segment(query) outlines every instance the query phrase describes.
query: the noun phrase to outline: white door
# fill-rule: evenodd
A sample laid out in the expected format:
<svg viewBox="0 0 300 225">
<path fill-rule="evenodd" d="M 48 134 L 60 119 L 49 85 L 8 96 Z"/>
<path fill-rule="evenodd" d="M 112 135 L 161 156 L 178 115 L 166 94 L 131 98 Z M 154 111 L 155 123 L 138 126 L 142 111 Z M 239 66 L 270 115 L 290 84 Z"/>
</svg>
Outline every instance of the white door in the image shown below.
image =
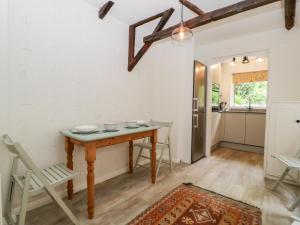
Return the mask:
<svg viewBox="0 0 300 225">
<path fill-rule="evenodd" d="M 271 106 L 269 124 L 269 133 L 267 155 L 267 161 L 266 165 L 267 169 L 267 176 L 275 176 L 277 177 L 281 175 L 285 167 L 277 160 L 272 157 L 272 154 L 280 154 L 288 156 L 293 156 L 299 151 L 300 147 L 300 103 L 273 103 Z M 299 173 L 293 173 L 293 176 L 297 177 Z"/>
</svg>

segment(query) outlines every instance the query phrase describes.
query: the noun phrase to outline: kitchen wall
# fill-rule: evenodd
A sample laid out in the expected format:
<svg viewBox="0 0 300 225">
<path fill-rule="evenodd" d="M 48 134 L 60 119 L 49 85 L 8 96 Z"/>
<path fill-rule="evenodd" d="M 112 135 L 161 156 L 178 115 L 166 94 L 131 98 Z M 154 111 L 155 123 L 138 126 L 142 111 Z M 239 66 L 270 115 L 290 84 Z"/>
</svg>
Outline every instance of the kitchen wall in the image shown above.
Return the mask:
<svg viewBox="0 0 300 225">
<path fill-rule="evenodd" d="M 44 167 L 51 164 L 66 160 L 64 149 L 64 140 L 58 131 L 62 129 L 67 129 L 79 124 L 99 124 L 111 121 L 122 121 L 136 119 L 148 119 L 154 115 L 151 101 L 152 91 L 151 60 L 147 60 L 147 53 L 132 73 L 127 73 L 128 35 L 128 25 L 121 22 L 108 15 L 103 21 L 98 19 L 98 9 L 82 0 L 43 1 L 33 0 L 29 1 L 9 0 L 9 32 L 6 31 L 7 27 L 5 20 L 0 20 L 0 29 L 5 35 L 0 37 L 9 36 L 9 58 L 4 50 L 8 47 L 0 40 L 1 68 L 0 96 L 1 100 L 0 121 L 0 134 L 7 132 L 15 139 L 22 143 L 28 153 L 39 166 Z M 128 159 L 128 144 L 123 144 L 98 151 L 95 166 L 96 181 L 99 182 L 127 171 Z M 84 152 L 76 147 L 75 156 L 75 170 L 83 172 L 81 177 L 75 182 L 76 190 L 85 187 L 85 177 L 86 165 L 84 159 Z M 7 150 L 0 145 L 1 173 L 4 177 L 3 185 L 5 197 L 8 176 L 9 159 Z M 9 59 L 9 73 L 1 66 Z M 2 8 L 1 4 L 0 13 L 2 19 Z M 6 15 L 8 10 L 3 10 Z"/>
</svg>

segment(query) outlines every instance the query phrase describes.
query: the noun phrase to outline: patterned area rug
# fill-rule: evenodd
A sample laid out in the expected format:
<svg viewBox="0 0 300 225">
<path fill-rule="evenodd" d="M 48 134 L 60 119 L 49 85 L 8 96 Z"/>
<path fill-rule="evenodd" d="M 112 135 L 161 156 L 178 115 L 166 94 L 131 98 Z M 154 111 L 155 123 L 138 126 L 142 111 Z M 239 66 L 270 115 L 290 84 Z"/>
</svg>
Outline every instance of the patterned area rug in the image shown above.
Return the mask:
<svg viewBox="0 0 300 225">
<path fill-rule="evenodd" d="M 261 211 L 260 209 L 238 201 L 236 201 L 220 195 L 189 184 L 183 184 L 172 191 L 137 217 L 127 225 L 195 225 L 199 224 L 204 225 L 262 225 L 261 215 Z"/>
</svg>

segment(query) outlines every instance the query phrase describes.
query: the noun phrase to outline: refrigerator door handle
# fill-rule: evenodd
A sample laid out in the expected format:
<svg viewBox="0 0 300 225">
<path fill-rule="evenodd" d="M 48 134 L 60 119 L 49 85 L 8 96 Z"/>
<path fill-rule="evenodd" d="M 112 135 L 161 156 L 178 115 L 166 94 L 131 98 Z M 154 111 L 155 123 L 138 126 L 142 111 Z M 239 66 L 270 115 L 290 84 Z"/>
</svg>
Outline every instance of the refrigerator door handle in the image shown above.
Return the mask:
<svg viewBox="0 0 300 225">
<path fill-rule="evenodd" d="M 199 118 L 198 114 L 193 114 L 193 128 L 197 128 L 199 127 L 198 123 L 199 125 Z"/>
<path fill-rule="evenodd" d="M 198 102 L 198 98 L 193 98 L 193 112 L 198 112 L 198 108 L 199 106 Z"/>
</svg>

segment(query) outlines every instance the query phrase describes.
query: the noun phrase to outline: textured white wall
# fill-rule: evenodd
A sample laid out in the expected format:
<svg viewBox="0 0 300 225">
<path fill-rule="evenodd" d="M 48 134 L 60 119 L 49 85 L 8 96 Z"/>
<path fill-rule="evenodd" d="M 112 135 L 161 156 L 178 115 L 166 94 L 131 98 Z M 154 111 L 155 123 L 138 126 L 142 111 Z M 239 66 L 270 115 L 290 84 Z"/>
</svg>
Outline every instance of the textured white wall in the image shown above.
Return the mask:
<svg viewBox="0 0 300 225">
<path fill-rule="evenodd" d="M 8 74 L 8 0 L 0 1 L 0 59 L 0 135 L 4 133 L 8 128 L 8 78 L 7 80 Z M 1 141 L 0 143 L 0 157 L 1 161 L 0 166 L 0 175 L 2 174 L 1 178 L 5 178 L 8 171 L 8 164 L 9 166 L 8 159 L 10 158 L 2 156 L 3 146 Z M 2 195 L 4 198 L 6 191 L 6 178 L 1 183 L 2 187 L 0 187 L 0 190 L 2 190 Z M 4 201 L 6 198 L 1 199 Z M 0 221 L 2 219 L 0 216 Z M 0 204 L 2 203 L 0 200 Z M 1 210 L 1 205 L 0 208 Z"/>
<path fill-rule="evenodd" d="M 152 106 L 154 118 L 165 121 L 173 121 L 174 125 L 172 135 L 173 158 L 177 161 L 181 160 L 189 163 L 191 160 L 191 133 L 192 113 L 193 77 L 193 63 L 194 59 L 193 50 L 193 43 L 189 42 L 183 45 L 178 45 L 169 40 L 165 40 L 153 45 L 149 52 L 149 59 L 152 63 L 151 70 L 152 70 L 153 84 Z"/>
<path fill-rule="evenodd" d="M 127 73 L 128 26 L 109 16 L 102 20 L 97 19 L 98 9 L 81 0 L 42 1 L 34 0 L 26 1 L 10 0 L 10 9 L 0 7 L 5 13 L 9 13 L 9 38 L 10 42 L 9 63 L 10 74 L 2 66 L 7 58 L 1 39 L 1 69 L 0 96 L 1 100 L 0 121 L 0 133 L 8 132 L 14 139 L 20 141 L 37 165 L 44 167 L 50 164 L 66 160 L 63 137 L 59 135 L 59 130 L 70 128 L 79 124 L 99 124 L 111 121 L 123 121 L 135 119 L 149 119 L 152 115 L 152 109 L 150 100 L 152 95 L 151 80 L 151 74 L 148 61 L 144 59 L 140 62 L 132 73 Z M 97 182 L 101 181 L 126 171 L 128 163 L 128 144 L 123 144 L 98 151 L 95 172 Z M 83 151 L 76 149 L 75 154 L 75 169 L 84 173 L 75 183 L 77 189 L 85 186 L 85 175 L 86 168 Z M 1 171 L 4 176 L 3 185 L 8 183 L 8 152 L 0 145 Z M 0 20 L 1 35 L 6 26 L 4 21 Z M 5 101 L 9 95 L 9 104 Z"/>
</svg>

